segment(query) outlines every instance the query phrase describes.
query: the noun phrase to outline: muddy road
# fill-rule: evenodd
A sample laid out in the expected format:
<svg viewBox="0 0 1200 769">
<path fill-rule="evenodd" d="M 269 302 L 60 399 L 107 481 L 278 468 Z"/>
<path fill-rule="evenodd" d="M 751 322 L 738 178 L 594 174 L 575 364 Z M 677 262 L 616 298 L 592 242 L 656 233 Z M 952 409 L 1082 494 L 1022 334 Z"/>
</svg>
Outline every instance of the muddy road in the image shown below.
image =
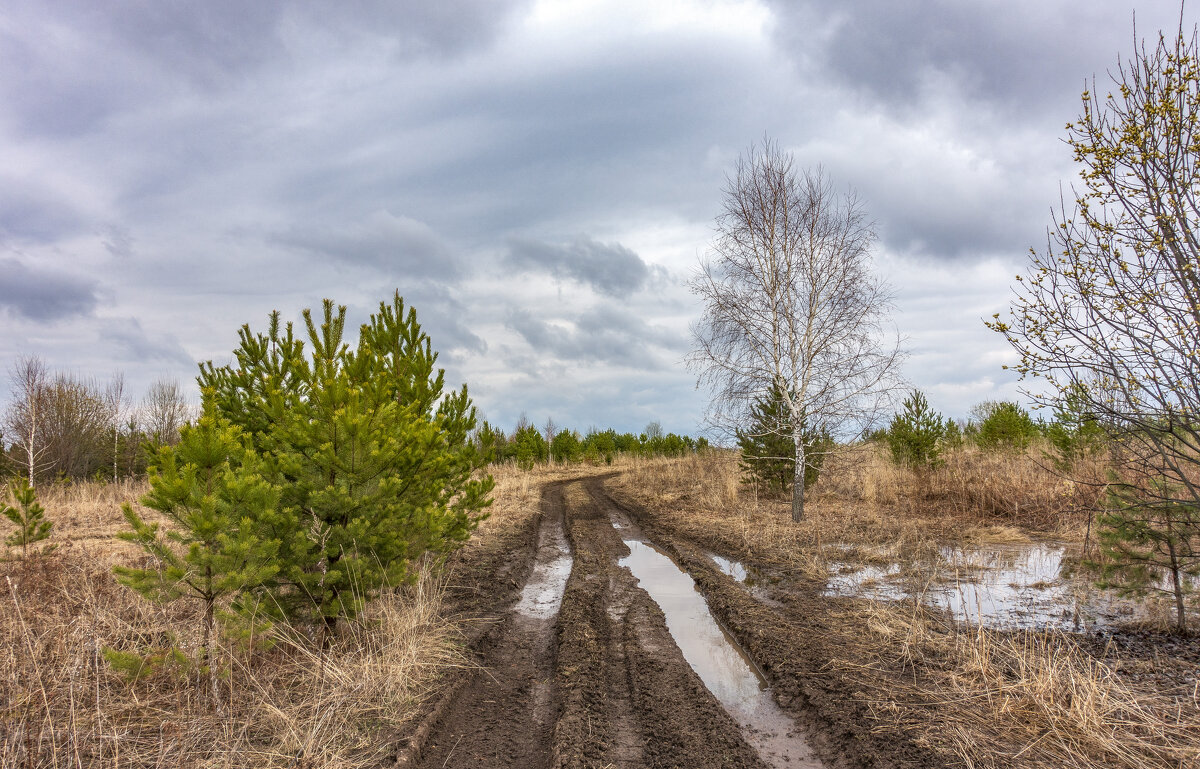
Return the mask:
<svg viewBox="0 0 1200 769">
<path fill-rule="evenodd" d="M 796 609 L 762 604 L 694 553 L 699 550 L 668 532 L 648 530 L 637 509 L 613 500 L 602 476 L 549 482 L 542 488 L 539 513 L 486 556 L 467 566 L 461 580 L 468 586 L 460 600 L 469 605 L 482 631 L 474 642 L 480 667 L 462 674 L 433 708 L 424 728 L 401 757 L 401 765 L 428 767 L 781 767 L 934 766 L 921 751 L 883 739 L 856 721 L 855 711 L 814 707 L 814 697 L 822 697 L 820 660 L 785 636 L 802 631 L 788 615 Z"/>
</svg>

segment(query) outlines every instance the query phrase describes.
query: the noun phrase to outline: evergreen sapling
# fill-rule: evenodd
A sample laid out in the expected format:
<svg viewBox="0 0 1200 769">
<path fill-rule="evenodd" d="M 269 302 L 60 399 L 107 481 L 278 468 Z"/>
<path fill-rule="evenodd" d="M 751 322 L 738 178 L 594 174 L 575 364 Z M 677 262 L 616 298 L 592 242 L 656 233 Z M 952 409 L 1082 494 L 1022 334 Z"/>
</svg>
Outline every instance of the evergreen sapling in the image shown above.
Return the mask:
<svg viewBox="0 0 1200 769">
<path fill-rule="evenodd" d="M 37 500 L 35 490 L 24 477 L 10 482 L 9 489 L 16 506 L 5 505 L 0 508 L 0 512 L 18 528 L 4 542 L 11 547 L 21 546 L 23 556 L 27 553 L 28 546 L 48 538 L 53 527 L 53 522 L 46 519 L 44 508 Z"/>
<path fill-rule="evenodd" d="M 122 509 L 131 529 L 117 536 L 138 545 L 154 559 L 149 568 L 113 567 L 119 581 L 159 604 L 189 597 L 202 603 L 203 633 L 200 656 L 201 669 L 208 664 L 216 699 L 215 667 L 211 663 L 210 647 L 219 605 L 227 600 L 236 613 L 249 595 L 276 575 L 280 541 L 263 535 L 280 522 L 279 489 L 262 478 L 259 458 L 247 446 L 241 430 L 208 411 L 194 425 L 182 427 L 178 445 L 154 448 L 149 473 L 151 490 L 141 501 L 145 506 L 162 514 L 173 525 L 163 533 L 158 523 L 147 523 L 128 503 Z M 110 661 L 119 662 L 119 655 L 110 657 Z"/>
</svg>

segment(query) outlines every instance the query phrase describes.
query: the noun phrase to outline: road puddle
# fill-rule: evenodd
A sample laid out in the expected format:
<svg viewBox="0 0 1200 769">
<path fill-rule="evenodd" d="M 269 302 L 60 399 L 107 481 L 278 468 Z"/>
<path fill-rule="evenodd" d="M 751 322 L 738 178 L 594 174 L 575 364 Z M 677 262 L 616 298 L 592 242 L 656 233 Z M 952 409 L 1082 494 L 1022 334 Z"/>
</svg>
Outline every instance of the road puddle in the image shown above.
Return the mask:
<svg viewBox="0 0 1200 769">
<path fill-rule="evenodd" d="M 712 553 L 707 553 L 708 557 L 713 561 L 720 571 L 737 581 L 744 583 L 751 578 L 751 572 L 745 565 L 738 561 L 726 558 Z"/>
<path fill-rule="evenodd" d="M 1106 627 L 1146 616 L 1147 601 L 1118 597 L 1114 592 L 1097 589 L 1086 574 L 1073 574 L 1065 545 L 1051 542 L 983 547 L 941 547 L 933 558 L 907 564 L 891 563 L 862 565 L 843 561 L 832 561 L 824 594 L 834 596 L 855 596 L 881 600 L 918 599 L 930 606 L 944 610 L 957 621 L 999 628 L 1054 628 L 1071 631 Z"/>
<path fill-rule="evenodd" d="M 556 616 L 561 605 L 573 563 L 573 559 L 560 515 L 543 518 L 539 528 L 538 539 L 537 561 L 531 574 L 514 609 L 518 614 L 535 619 L 550 619 Z"/>
<path fill-rule="evenodd" d="M 690 576 L 662 551 L 641 539 L 623 540 L 632 553 L 618 562 L 628 569 L 664 612 L 668 629 L 689 664 L 706 686 L 740 725 L 747 740 L 768 765 L 814 769 L 824 766 L 814 755 L 790 717 L 783 713 L 775 702 L 764 678 L 737 643 L 716 621 Z"/>
</svg>

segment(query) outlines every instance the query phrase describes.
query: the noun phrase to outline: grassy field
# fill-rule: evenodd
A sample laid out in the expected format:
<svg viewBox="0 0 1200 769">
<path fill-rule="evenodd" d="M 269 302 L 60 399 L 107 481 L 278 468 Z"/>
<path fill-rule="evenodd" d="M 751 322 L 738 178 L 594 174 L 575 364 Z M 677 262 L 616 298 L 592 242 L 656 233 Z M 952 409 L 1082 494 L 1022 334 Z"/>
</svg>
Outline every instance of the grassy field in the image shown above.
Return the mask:
<svg viewBox="0 0 1200 769">
<path fill-rule="evenodd" d="M 0 565 L 0 767 L 59 766 L 373 767 L 386 758 L 446 673 L 468 663 L 462 649 L 463 629 L 449 620 L 443 606 L 449 573 L 423 568 L 414 584 L 384 593 L 359 619 L 343 623 L 340 633 L 323 653 L 308 629 L 277 624 L 253 637 L 222 637 L 215 647 L 216 691 L 197 663 L 202 621 L 195 601 L 156 606 L 115 581 L 110 566 L 139 561 L 140 552 L 114 537 L 125 526 L 119 506 L 146 493 L 144 483 L 45 485 L 40 498 L 55 525 L 49 554 L 20 559 L 10 551 Z M 548 472 L 497 468 L 495 502 L 468 551 L 536 510 L 541 476 Z M 113 670 L 103 656 L 105 648 L 160 656 L 163 664 L 147 667 L 135 681 Z"/>
<path fill-rule="evenodd" d="M 113 536 L 124 526 L 119 507 L 146 492 L 141 484 L 44 486 L 41 499 L 55 524 L 53 553 L 21 559 L 9 551 L 0 563 L 0 766 L 200 766 L 359 767 L 387 762 L 449 673 L 471 663 L 463 648 L 473 628 L 449 619 L 448 596 L 480 589 L 456 584 L 456 570 L 423 568 L 415 583 L 384 594 L 361 618 L 345 624 L 324 653 L 306 628 L 277 625 L 249 637 L 222 637 L 214 656 L 216 687 L 198 665 L 201 625 L 198 606 L 183 600 L 167 607 L 150 603 L 114 581 L 111 565 L 135 562 L 143 556 Z M 836 652 L 829 663 L 874 719 L 944 748 L 964 767 L 1200 766 L 1200 698 L 1193 659 L 1158 645 L 1150 632 L 1137 650 L 1119 655 L 1086 639 L 1056 632 L 995 630 L 957 625 L 919 603 L 837 599 L 819 603 Z M 684 538 L 812 585 L 823 584 L 831 561 L 846 554 L 916 564 L 942 544 L 1020 543 L 1047 537 L 1082 548 L 1095 489 L 1067 481 L 1045 468 L 1036 453 L 1018 456 L 961 450 L 924 477 L 897 468 L 877 449 L 852 449 L 831 455 L 800 524 L 791 523 L 787 499 L 762 498 L 741 481 L 735 456 L 720 451 L 678 459 L 619 458 L 613 466 L 493 467 L 497 483 L 491 515 L 456 559 L 502 565 L 518 530 L 528 531 L 537 514 L 542 485 L 550 479 L 617 472 L 608 485 Z M 160 656 L 137 680 L 113 670 L 104 658 L 105 648 Z"/>
<path fill-rule="evenodd" d="M 868 702 L 873 719 L 902 726 L 916 739 L 948 747 L 963 766 L 1091 767 L 1200 767 L 1200 705 L 1193 658 L 1172 654 L 1192 643 L 1163 636 L 1160 652 L 1152 632 L 1141 648 L 1120 656 L 1090 640 L 1055 631 L 1009 631 L 959 625 L 917 601 L 881 602 L 859 599 L 832 599 L 826 623 L 837 650 L 831 665 Z M 881 450 L 868 447 L 833 454 L 811 494 L 803 523 L 791 523 L 789 499 L 760 499 L 740 480 L 736 456 L 719 454 L 674 461 L 638 460 L 615 484 L 624 496 L 652 510 L 673 531 L 725 555 L 823 583 L 832 560 L 846 558 L 847 550 L 899 562 L 902 570 L 912 568 L 941 544 L 1021 543 L 1047 536 L 1081 549 L 1088 531 L 1086 509 L 1096 493 L 1092 487 L 1068 482 L 1044 467 L 1039 455 L 984 454 L 970 447 L 951 455 L 944 467 L 923 477 L 893 466 Z"/>
</svg>

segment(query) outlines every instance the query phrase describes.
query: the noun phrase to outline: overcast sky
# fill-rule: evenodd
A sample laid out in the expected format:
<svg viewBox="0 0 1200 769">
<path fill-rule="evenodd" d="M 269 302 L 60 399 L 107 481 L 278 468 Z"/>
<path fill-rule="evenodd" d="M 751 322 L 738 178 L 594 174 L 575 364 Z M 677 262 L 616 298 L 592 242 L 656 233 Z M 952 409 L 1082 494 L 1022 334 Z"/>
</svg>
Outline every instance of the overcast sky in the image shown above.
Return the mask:
<svg viewBox="0 0 1200 769">
<path fill-rule="evenodd" d="M 1011 352 L 981 321 L 1007 307 L 1010 284 L 1044 234 L 1051 210 L 1074 173 L 1063 126 L 1077 115 L 1086 78 L 1105 75 L 1132 48 L 1134 7 L 1126 0 L 751 1 L 509 2 L 498 0 L 346 0 L 342 2 L 7 0 L 0 9 L 0 363 L 6 375 L 19 354 L 38 354 L 52 367 L 103 378 L 120 371 L 137 397 L 160 375 L 193 387 L 198 360 L 229 361 L 241 323 L 261 330 L 272 308 L 291 320 L 326 296 L 349 306 L 355 325 L 396 289 L 416 308 L 453 383 L 466 381 L 484 416 L 508 429 L 523 411 L 535 422 L 638 430 L 655 418 L 670 430 L 697 434 L 706 398 L 682 364 L 700 309 L 685 285 L 709 246 L 726 172 L 751 143 L 769 135 L 806 166 L 822 165 L 839 188 L 854 188 L 878 227 L 876 266 L 897 291 L 893 320 L 910 353 L 903 375 L 947 415 L 965 416 L 974 402 L 1017 395 L 1016 377 L 1000 368 Z M 1179 4 L 1154 1 L 1136 7 L 1138 36 L 1177 28 Z"/>
</svg>

